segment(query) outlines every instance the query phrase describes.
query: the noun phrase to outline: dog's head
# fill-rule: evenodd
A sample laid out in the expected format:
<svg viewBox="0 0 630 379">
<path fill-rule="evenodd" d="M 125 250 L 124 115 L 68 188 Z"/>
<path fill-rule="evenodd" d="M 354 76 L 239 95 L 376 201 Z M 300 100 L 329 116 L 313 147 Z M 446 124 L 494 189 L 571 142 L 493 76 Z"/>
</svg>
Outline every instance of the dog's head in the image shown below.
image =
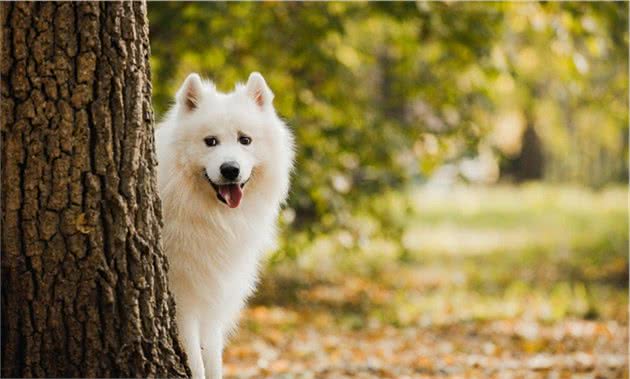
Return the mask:
<svg viewBox="0 0 630 379">
<path fill-rule="evenodd" d="M 176 98 L 175 116 L 177 120 L 172 142 L 178 145 L 175 148 L 183 167 L 190 172 L 195 180 L 204 182 L 206 191 L 213 190 L 218 201 L 232 208 L 237 208 L 251 185 L 255 187 L 258 176 L 264 176 L 270 164 L 279 159 L 276 139 L 286 132 L 283 125 L 276 115 L 272 105 L 273 95 L 260 73 L 252 73 L 245 85 L 238 85 L 234 91 L 226 94 L 218 92 L 211 82 L 202 81 L 197 74 L 192 74 L 187 77 L 177 93 Z"/>
</svg>

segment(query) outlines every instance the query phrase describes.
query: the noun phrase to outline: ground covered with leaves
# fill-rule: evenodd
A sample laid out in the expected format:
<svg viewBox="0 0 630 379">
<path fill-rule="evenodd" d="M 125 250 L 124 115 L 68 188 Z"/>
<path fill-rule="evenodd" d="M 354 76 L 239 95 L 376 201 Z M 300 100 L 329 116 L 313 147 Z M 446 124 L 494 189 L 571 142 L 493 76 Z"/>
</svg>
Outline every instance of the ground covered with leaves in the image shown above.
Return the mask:
<svg viewBox="0 0 630 379">
<path fill-rule="evenodd" d="M 265 271 L 258 295 L 244 313 L 240 328 L 224 353 L 226 378 L 628 378 L 628 250 L 627 187 L 593 191 L 574 188 L 531 185 L 523 187 L 457 188 L 446 191 L 422 189 L 404 194 L 384 194 L 356 212 L 348 226 L 329 233 L 285 236 L 301 253 L 273 261 Z"/>
</svg>

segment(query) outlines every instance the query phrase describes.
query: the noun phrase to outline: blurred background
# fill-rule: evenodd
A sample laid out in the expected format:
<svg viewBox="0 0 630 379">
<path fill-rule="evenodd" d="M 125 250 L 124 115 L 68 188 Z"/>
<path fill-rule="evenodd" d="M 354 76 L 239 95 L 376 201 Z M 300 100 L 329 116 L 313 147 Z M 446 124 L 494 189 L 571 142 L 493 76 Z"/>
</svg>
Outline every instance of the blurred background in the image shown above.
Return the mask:
<svg viewBox="0 0 630 379">
<path fill-rule="evenodd" d="M 261 71 L 274 92 L 276 109 L 297 134 L 298 158 L 290 201 L 281 216 L 282 231 L 276 251 L 270 253 L 258 291 L 225 355 L 227 377 L 335 378 L 432 377 L 628 377 L 628 3 L 440 3 L 436 2 L 374 3 L 180 3 L 149 3 L 154 103 L 157 119 L 167 110 L 180 83 L 193 70 L 214 81 L 220 90 L 229 91 L 252 71 Z"/>
</svg>

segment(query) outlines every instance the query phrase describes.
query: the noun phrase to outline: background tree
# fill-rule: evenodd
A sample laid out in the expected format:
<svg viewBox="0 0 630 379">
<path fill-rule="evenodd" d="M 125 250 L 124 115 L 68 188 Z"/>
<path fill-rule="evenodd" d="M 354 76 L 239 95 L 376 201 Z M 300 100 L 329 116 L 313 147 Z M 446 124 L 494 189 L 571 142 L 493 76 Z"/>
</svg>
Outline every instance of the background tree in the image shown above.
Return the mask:
<svg viewBox="0 0 630 379">
<path fill-rule="evenodd" d="M 186 375 L 183 351 L 177 341 L 173 302 L 166 281 L 166 261 L 161 249 L 160 232 L 160 204 L 156 193 L 148 34 L 145 3 L 136 2 L 112 3 L 4 2 L 2 6 L 2 310 L 2 377 L 173 377 Z"/>
</svg>

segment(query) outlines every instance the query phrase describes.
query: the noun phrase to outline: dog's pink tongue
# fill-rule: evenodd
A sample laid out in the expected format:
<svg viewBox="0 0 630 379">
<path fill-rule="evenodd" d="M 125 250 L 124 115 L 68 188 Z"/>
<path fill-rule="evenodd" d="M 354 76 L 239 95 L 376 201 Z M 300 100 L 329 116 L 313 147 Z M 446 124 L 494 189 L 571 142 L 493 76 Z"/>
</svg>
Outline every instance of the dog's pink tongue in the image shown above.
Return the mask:
<svg viewBox="0 0 630 379">
<path fill-rule="evenodd" d="M 219 191 L 221 195 L 226 201 L 230 208 L 234 208 L 238 207 L 241 201 L 243 193 L 240 185 L 236 184 L 231 184 L 227 185 L 219 185 Z"/>
</svg>

